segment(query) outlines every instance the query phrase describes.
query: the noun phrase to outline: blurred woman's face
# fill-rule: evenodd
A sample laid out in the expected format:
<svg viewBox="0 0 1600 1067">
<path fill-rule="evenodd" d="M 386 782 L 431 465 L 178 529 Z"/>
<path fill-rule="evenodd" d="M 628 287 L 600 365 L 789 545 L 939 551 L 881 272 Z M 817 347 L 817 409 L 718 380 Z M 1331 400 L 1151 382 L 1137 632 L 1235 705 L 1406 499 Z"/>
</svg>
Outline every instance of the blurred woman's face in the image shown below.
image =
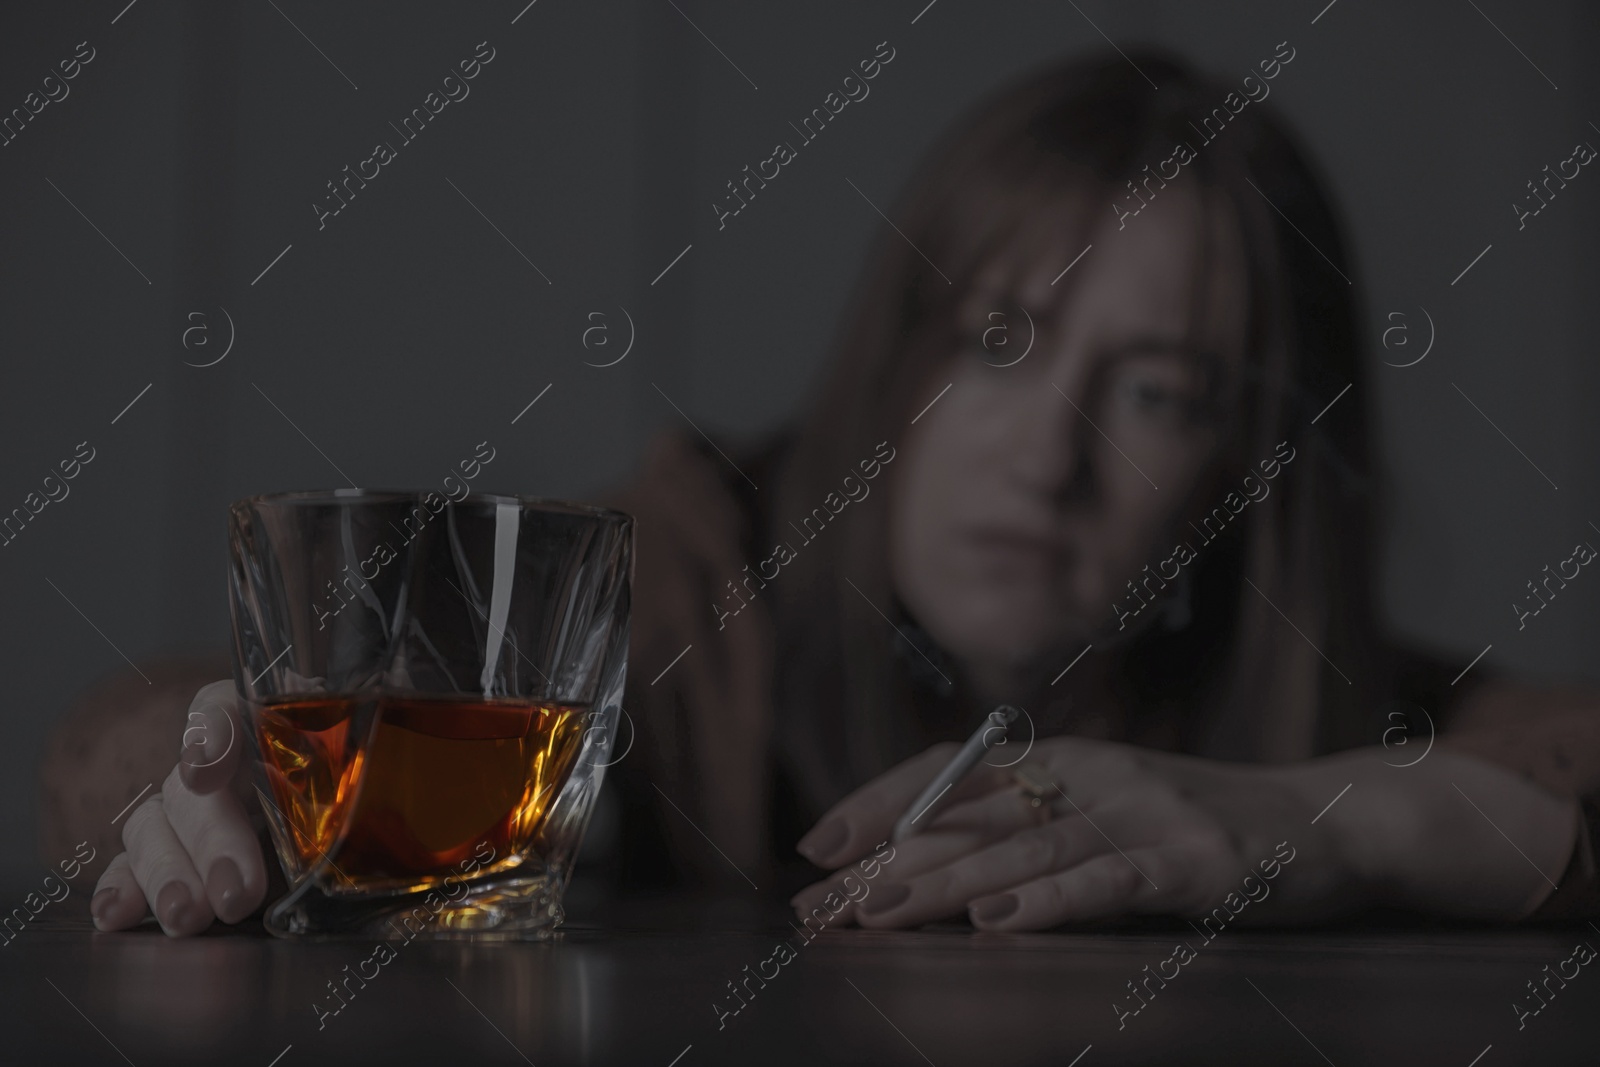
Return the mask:
<svg viewBox="0 0 1600 1067">
<path fill-rule="evenodd" d="M 1113 603 L 1126 593 L 1126 582 L 1171 547 L 1173 524 L 1208 470 L 1221 433 L 1207 398 L 1241 365 L 1247 318 L 1242 244 L 1232 219 L 1177 188 L 1168 188 L 1120 232 L 1114 220 L 1090 236 L 1092 247 L 1054 287 L 1051 281 L 1080 249 L 1056 248 L 1035 271 L 998 261 L 961 304 L 958 346 L 928 379 L 912 411 L 938 398 L 913 424 L 891 493 L 890 556 L 895 590 L 923 627 L 976 677 L 1011 680 L 1115 621 Z M 1035 335 L 1031 350 L 1018 363 L 1030 331 L 1018 305 L 1031 313 Z"/>
</svg>

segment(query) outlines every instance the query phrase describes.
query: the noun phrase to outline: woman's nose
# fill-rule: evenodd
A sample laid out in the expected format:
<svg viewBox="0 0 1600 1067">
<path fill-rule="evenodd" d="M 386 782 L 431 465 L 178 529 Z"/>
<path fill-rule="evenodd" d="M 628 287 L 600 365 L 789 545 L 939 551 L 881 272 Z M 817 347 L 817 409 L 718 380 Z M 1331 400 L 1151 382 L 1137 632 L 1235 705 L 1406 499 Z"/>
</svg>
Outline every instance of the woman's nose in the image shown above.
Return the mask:
<svg viewBox="0 0 1600 1067">
<path fill-rule="evenodd" d="M 1011 426 L 1009 468 L 1014 479 L 1031 492 L 1054 498 L 1064 495 L 1081 475 L 1087 444 L 1083 432 L 1088 429 L 1083 383 L 1069 376 L 1065 382 L 1058 375 L 1051 380 L 1042 381 L 1021 400 Z"/>
</svg>

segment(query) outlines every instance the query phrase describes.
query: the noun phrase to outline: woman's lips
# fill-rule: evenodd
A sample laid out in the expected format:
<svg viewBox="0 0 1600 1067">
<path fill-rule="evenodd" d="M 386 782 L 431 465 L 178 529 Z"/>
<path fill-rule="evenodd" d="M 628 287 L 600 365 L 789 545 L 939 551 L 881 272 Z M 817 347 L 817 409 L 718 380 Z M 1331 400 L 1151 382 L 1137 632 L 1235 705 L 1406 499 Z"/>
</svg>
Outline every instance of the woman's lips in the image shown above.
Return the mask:
<svg viewBox="0 0 1600 1067">
<path fill-rule="evenodd" d="M 1039 569 L 1058 569 L 1068 556 L 1068 548 L 1064 540 L 1013 527 L 988 526 L 975 528 L 969 531 L 964 540 L 981 555 L 997 559 L 1013 565 L 1021 565 Z"/>
</svg>

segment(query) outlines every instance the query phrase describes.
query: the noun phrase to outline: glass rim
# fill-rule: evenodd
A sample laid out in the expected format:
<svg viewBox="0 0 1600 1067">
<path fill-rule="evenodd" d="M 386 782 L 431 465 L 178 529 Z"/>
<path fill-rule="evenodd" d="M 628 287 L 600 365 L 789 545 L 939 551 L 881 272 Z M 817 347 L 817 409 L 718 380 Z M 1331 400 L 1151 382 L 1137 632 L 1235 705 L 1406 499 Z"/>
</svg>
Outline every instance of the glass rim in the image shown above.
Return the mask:
<svg viewBox="0 0 1600 1067">
<path fill-rule="evenodd" d="M 417 500 L 431 493 L 439 493 L 450 504 L 510 504 L 545 512 L 572 514 L 627 523 L 636 521 L 631 513 L 599 505 L 526 495 L 473 492 L 454 500 L 448 494 L 432 489 L 381 489 L 335 488 L 333 489 L 276 491 L 243 497 L 229 503 L 229 512 L 235 512 L 243 508 L 267 506 L 323 506 L 350 503 L 389 503 L 406 500 Z"/>
</svg>

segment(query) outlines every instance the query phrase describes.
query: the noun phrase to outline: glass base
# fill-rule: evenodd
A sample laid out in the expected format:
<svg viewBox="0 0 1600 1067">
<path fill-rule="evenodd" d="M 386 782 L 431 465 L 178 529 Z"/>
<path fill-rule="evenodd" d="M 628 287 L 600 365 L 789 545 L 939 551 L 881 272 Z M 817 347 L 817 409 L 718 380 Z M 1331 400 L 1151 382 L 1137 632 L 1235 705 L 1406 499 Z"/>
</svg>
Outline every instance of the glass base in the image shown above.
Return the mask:
<svg viewBox="0 0 1600 1067">
<path fill-rule="evenodd" d="M 365 897 L 328 894 L 311 878 L 268 909 L 263 920 L 271 934 L 288 939 L 338 939 L 351 938 L 410 941 L 415 939 L 492 941 L 497 940 L 543 941 L 555 939 L 565 916 L 561 904 L 567 871 L 547 870 L 543 874 L 494 877 L 481 884 L 456 883 L 453 900 L 440 888 Z"/>
</svg>

